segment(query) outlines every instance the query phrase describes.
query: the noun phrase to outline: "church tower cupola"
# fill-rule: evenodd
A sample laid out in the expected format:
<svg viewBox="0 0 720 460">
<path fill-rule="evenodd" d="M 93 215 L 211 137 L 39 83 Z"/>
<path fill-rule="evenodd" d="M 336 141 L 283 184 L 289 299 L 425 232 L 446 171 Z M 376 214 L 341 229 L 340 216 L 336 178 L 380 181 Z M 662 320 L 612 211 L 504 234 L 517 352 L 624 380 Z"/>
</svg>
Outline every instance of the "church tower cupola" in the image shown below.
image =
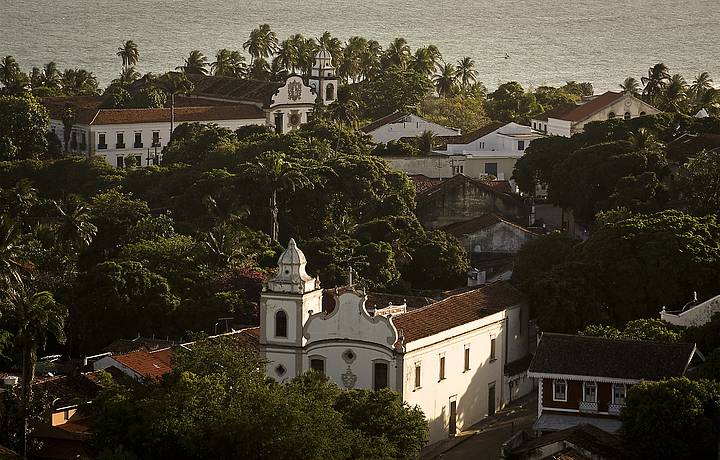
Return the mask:
<svg viewBox="0 0 720 460">
<path fill-rule="evenodd" d="M 319 279 L 311 276 L 307 274 L 306 269 L 307 262 L 304 254 L 297 246 L 293 238 L 291 239 L 286 250 L 281 255 L 278 260 L 278 272 L 277 276 L 269 281 L 268 286 L 269 291 L 287 293 L 302 294 L 316 290 L 320 288 Z"/>
<path fill-rule="evenodd" d="M 335 101 L 337 94 L 338 81 L 332 61 L 332 54 L 326 48 L 322 47 L 315 56 L 315 61 L 309 79 L 309 84 L 319 99 L 324 105 L 328 105 Z"/>
</svg>

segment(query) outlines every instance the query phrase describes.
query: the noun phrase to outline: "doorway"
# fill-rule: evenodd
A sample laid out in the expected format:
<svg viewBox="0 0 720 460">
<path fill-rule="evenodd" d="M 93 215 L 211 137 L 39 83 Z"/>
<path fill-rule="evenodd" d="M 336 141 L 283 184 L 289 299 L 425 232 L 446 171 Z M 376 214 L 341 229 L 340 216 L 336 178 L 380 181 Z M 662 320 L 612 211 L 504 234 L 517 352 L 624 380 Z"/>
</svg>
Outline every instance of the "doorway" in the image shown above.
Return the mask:
<svg viewBox="0 0 720 460">
<path fill-rule="evenodd" d="M 494 415 L 496 410 L 495 399 L 496 395 L 495 392 L 495 382 L 493 382 L 489 384 L 488 393 L 488 416 L 490 416 Z"/>
</svg>

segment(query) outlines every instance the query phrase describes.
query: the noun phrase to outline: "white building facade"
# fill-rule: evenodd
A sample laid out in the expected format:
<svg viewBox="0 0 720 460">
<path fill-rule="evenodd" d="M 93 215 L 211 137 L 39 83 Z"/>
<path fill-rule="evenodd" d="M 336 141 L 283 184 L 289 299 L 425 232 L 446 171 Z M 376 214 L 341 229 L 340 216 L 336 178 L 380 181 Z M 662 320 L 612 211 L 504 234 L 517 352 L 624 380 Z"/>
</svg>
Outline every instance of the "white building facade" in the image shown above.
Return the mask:
<svg viewBox="0 0 720 460">
<path fill-rule="evenodd" d="M 391 141 L 396 141 L 402 138 L 410 138 L 420 136 L 426 131 L 430 131 L 436 136 L 456 136 L 460 135 L 460 130 L 443 126 L 425 119 L 417 115 L 408 113 L 396 112 L 374 121 L 360 129 L 364 133 L 369 134 L 375 143 L 387 143 Z"/>
<path fill-rule="evenodd" d="M 270 281 L 261 296 L 259 341 L 261 355 L 268 360 L 267 375 L 279 381 L 292 378 L 310 369 L 322 372 L 341 388 L 390 389 L 397 391 L 408 404 L 420 406 L 430 426 L 430 442 L 436 442 L 465 428 L 500 409 L 509 401 L 532 390 L 532 385 L 522 371 L 512 376 L 506 375 L 507 365 L 528 356 L 527 307 L 518 292 L 506 284 L 493 284 L 449 298 L 420 309 L 394 316 L 370 315 L 366 309 L 364 293 L 348 289 L 335 295 L 335 307 L 329 312 L 322 310 L 322 290 L 317 279 L 305 272 L 306 259 L 293 240 L 278 261 L 278 276 Z"/>
</svg>

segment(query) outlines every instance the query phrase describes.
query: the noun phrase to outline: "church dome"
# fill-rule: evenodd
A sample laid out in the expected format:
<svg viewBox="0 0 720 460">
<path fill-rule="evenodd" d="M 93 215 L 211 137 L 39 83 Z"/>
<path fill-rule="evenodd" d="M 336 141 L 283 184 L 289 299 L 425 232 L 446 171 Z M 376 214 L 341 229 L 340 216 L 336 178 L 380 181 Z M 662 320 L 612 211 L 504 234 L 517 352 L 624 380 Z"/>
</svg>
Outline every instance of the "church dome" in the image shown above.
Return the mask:
<svg viewBox="0 0 720 460">
<path fill-rule="evenodd" d="M 286 292 L 299 293 L 308 292 L 319 288 L 319 281 L 307 274 L 306 269 L 307 262 L 304 253 L 298 248 L 294 239 L 290 239 L 287 249 L 282 253 L 278 260 L 278 275 L 267 284 L 270 290 L 276 292 Z"/>
<path fill-rule="evenodd" d="M 283 252 L 278 260 L 278 266 L 282 267 L 286 265 L 304 265 L 307 263 L 306 258 L 304 254 L 297 246 L 295 241 L 291 238 L 288 244 L 287 249 Z"/>
<path fill-rule="evenodd" d="M 322 47 L 318 53 L 316 55 L 316 60 L 332 60 L 332 54 L 324 47 Z"/>
</svg>

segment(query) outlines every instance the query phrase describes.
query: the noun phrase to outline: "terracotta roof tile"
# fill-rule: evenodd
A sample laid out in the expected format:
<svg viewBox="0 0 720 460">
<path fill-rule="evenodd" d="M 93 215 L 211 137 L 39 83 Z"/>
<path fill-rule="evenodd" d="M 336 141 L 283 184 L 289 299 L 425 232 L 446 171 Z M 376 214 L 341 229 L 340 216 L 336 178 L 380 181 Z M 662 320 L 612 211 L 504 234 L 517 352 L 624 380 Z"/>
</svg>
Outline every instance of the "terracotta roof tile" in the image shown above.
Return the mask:
<svg viewBox="0 0 720 460">
<path fill-rule="evenodd" d="M 510 183 L 510 181 L 506 180 L 496 180 L 488 183 L 488 185 L 501 192 L 510 194 L 513 193 L 513 189 Z"/>
<path fill-rule="evenodd" d="M 537 117 L 532 119 L 543 121 L 548 121 L 549 118 L 562 119 L 565 115 L 574 110 L 578 107 L 576 103 L 566 103 L 545 112 Z"/>
<path fill-rule="evenodd" d="M 256 106 L 249 104 L 236 104 L 205 107 L 179 107 L 175 109 L 175 119 L 176 123 L 189 122 L 249 119 L 265 119 L 264 112 Z M 155 108 L 153 109 L 100 109 L 92 122 L 93 125 L 121 124 L 170 122 L 171 114 L 171 108 Z"/>
<path fill-rule="evenodd" d="M 529 372 L 552 374 L 639 380 L 656 380 L 684 375 L 695 349 L 694 344 L 684 343 L 666 343 L 650 341 L 621 340 L 575 335 L 545 333 L 538 345 L 535 356 L 530 365 Z"/>
<path fill-rule="evenodd" d="M 563 105 L 545 113 L 538 118 L 540 120 L 546 120 L 552 118 L 574 122 L 578 122 L 582 121 L 625 96 L 625 93 L 619 92 L 608 91 L 580 105 Z"/>
<path fill-rule="evenodd" d="M 172 370 L 171 363 L 171 348 L 151 352 L 140 350 L 121 355 L 117 355 L 112 358 L 141 376 L 152 379 L 156 379 L 161 377 Z"/>
<path fill-rule="evenodd" d="M 522 293 L 508 283 L 502 282 L 496 282 L 471 291 L 453 296 L 420 309 L 403 314 L 392 319 L 399 332 L 401 329 L 406 343 L 425 338 L 462 325 L 494 314 L 524 302 L 525 298 Z"/>
<path fill-rule="evenodd" d="M 486 182 L 468 177 L 463 174 L 457 174 L 449 179 L 444 180 L 426 189 L 417 196 L 418 203 L 421 202 L 430 200 L 435 193 L 445 188 L 450 188 L 465 183 L 469 183 L 486 190 L 492 194 L 501 196 L 504 199 L 515 201 L 517 203 L 523 203 L 524 201 L 521 196 L 513 193 L 505 193 L 490 185 Z"/>
<path fill-rule="evenodd" d="M 417 194 L 421 193 L 435 185 L 440 183 L 443 179 L 435 178 L 431 178 L 427 176 L 420 174 L 416 174 L 414 175 L 408 175 L 408 178 L 412 181 L 415 186 L 416 192 Z"/>
</svg>

